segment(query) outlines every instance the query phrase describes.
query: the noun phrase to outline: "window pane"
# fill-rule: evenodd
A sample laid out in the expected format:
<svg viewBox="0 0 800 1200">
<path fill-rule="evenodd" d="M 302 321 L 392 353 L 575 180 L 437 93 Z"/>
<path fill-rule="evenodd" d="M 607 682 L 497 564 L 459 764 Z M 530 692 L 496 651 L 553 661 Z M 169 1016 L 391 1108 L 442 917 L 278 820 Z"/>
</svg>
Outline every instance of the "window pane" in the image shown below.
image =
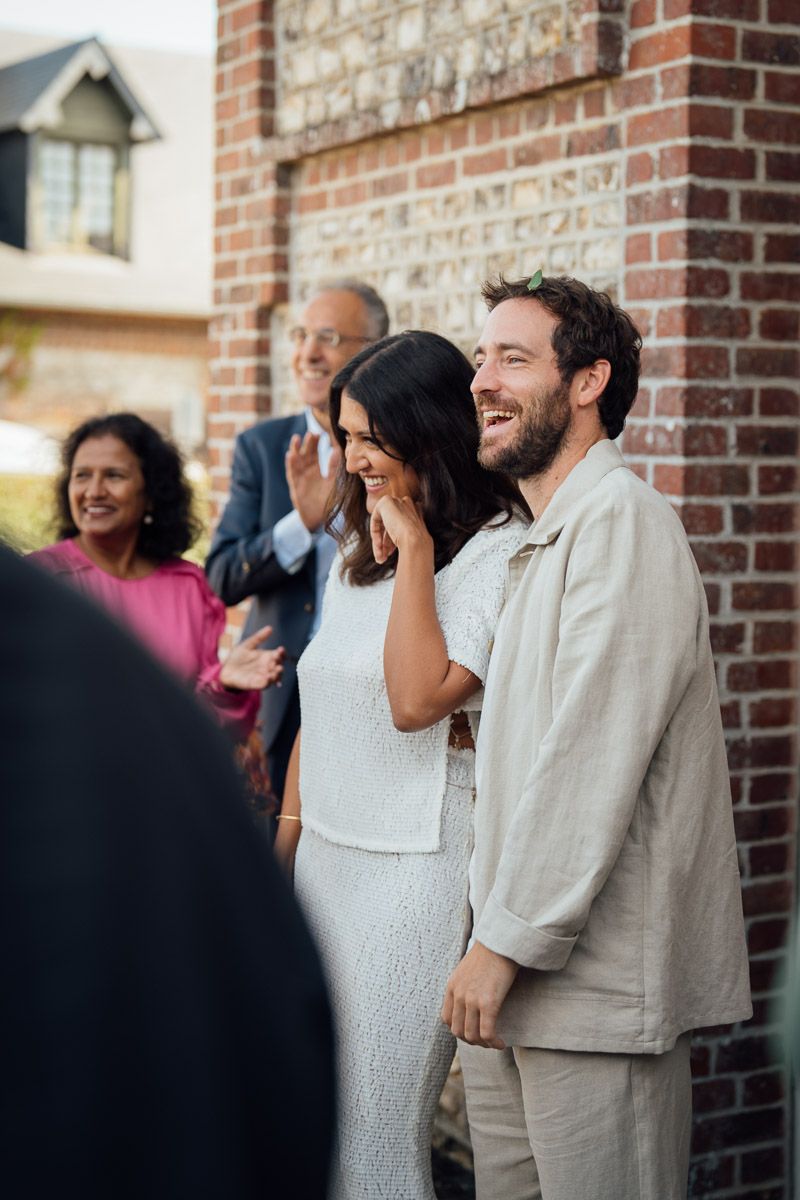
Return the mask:
<svg viewBox="0 0 800 1200">
<path fill-rule="evenodd" d="M 75 143 L 64 140 L 42 139 L 40 146 L 39 168 L 42 203 L 42 232 L 45 245 L 90 245 L 105 252 L 113 253 L 114 246 L 115 179 L 117 152 L 113 146 Z"/>
<path fill-rule="evenodd" d="M 74 147 L 70 142 L 43 140 L 40 149 L 40 174 L 42 201 L 43 235 L 46 244 L 69 243 L 72 239 L 72 214 L 75 185 L 74 170 L 75 164 Z"/>
<path fill-rule="evenodd" d="M 114 149 L 108 146 L 86 144 L 79 147 L 79 197 L 80 223 L 84 235 L 93 246 L 109 251 L 113 248 L 114 180 L 116 155 Z"/>
</svg>

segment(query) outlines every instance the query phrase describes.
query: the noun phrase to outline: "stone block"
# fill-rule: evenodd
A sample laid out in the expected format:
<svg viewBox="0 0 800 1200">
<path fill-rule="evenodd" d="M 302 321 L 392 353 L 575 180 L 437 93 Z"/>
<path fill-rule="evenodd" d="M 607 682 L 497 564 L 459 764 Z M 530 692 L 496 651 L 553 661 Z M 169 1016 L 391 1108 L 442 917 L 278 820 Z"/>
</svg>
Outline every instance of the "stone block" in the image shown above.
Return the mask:
<svg viewBox="0 0 800 1200">
<path fill-rule="evenodd" d="M 399 268 L 395 268 L 385 272 L 383 283 L 383 294 L 389 296 L 396 296 L 404 293 L 404 280 L 403 271 Z"/>
<path fill-rule="evenodd" d="M 392 205 L 386 215 L 385 228 L 396 230 L 404 229 L 409 225 L 409 206 L 406 204 Z"/>
<path fill-rule="evenodd" d="M 430 39 L 441 38 L 452 40 L 455 31 L 461 28 L 463 23 L 461 18 L 462 6 L 462 0 L 439 0 L 431 5 L 430 0 L 427 7 L 428 34 Z"/>
<path fill-rule="evenodd" d="M 346 225 L 347 236 L 350 241 L 361 237 L 365 235 L 367 230 L 367 222 L 365 214 L 362 210 L 357 210 L 347 218 Z"/>
<path fill-rule="evenodd" d="M 481 61 L 481 49 L 480 40 L 474 36 L 464 38 L 459 47 L 456 65 L 456 75 L 459 80 L 469 80 L 475 75 Z"/>
<path fill-rule="evenodd" d="M 316 35 L 329 29 L 333 14 L 333 6 L 330 0 L 309 0 L 306 6 L 303 22 L 303 32 L 308 35 Z"/>
<path fill-rule="evenodd" d="M 327 112 L 327 105 L 325 92 L 320 87 L 316 87 L 306 92 L 306 112 L 305 110 L 306 124 L 309 126 L 315 126 L 321 124 L 325 119 Z"/>
<path fill-rule="evenodd" d="M 287 69 L 291 70 L 291 80 L 284 80 L 284 87 L 305 87 L 311 85 L 317 77 L 317 69 L 316 54 L 314 48 L 309 46 L 303 46 L 287 57 Z"/>
<path fill-rule="evenodd" d="M 528 37 L 528 45 L 530 57 L 536 59 L 562 47 L 565 41 L 565 31 L 563 13 L 560 7 L 548 9 L 540 13 L 533 14 L 530 19 Z"/>
<path fill-rule="evenodd" d="M 616 198 L 615 200 L 595 205 L 591 208 L 592 224 L 597 228 L 621 228 L 622 220 L 621 204 Z"/>
<path fill-rule="evenodd" d="M 575 246 L 573 242 L 557 244 L 548 250 L 548 270 L 554 274 L 574 275 L 576 271 L 576 263 Z"/>
<path fill-rule="evenodd" d="M 434 87 L 440 89 L 449 88 L 455 80 L 456 74 L 454 53 L 452 49 L 439 51 L 434 58 L 432 72 L 432 82 Z"/>
<path fill-rule="evenodd" d="M 365 111 L 373 108 L 377 98 L 376 75 L 373 70 L 369 69 L 358 73 L 355 82 L 355 89 L 354 98 L 356 108 L 360 111 Z"/>
<path fill-rule="evenodd" d="M 566 7 L 566 37 L 569 42 L 579 42 L 581 39 L 581 32 L 582 20 L 585 8 L 584 0 L 574 0 Z"/>
<path fill-rule="evenodd" d="M 583 245 L 581 258 L 583 266 L 589 271 L 618 269 L 620 261 L 620 240 L 616 237 L 593 239 Z"/>
<path fill-rule="evenodd" d="M 403 65 L 402 74 L 401 93 L 404 98 L 419 96 L 430 90 L 431 81 L 430 62 L 429 57 L 423 54 L 415 56 Z"/>
<path fill-rule="evenodd" d="M 451 222 L 464 216 L 470 206 L 470 196 L 465 190 L 460 190 L 449 194 L 443 200 L 442 216 L 445 221 Z"/>
<path fill-rule="evenodd" d="M 559 209 L 543 214 L 542 219 L 544 229 L 549 237 L 564 233 L 571 227 L 571 211 L 567 209 Z"/>
<path fill-rule="evenodd" d="M 341 55 L 342 61 L 348 72 L 352 72 L 368 64 L 368 60 L 365 37 L 361 31 L 353 31 L 344 36 L 341 42 Z"/>
<path fill-rule="evenodd" d="M 324 80 L 341 79 L 343 72 L 342 56 L 335 44 L 329 43 L 320 46 L 317 56 L 318 77 Z"/>
<path fill-rule="evenodd" d="M 494 212 L 500 211 L 505 207 L 507 199 L 506 195 L 507 189 L 505 184 L 495 184 L 488 187 L 475 188 L 473 203 L 475 212 L 489 211 Z"/>
<path fill-rule="evenodd" d="M 503 0 L 463 0 L 461 8 L 461 17 L 464 26 L 468 27 L 487 26 L 490 22 L 498 20 L 503 14 L 504 5 Z"/>
<path fill-rule="evenodd" d="M 507 42 L 503 28 L 494 28 L 485 33 L 482 57 L 482 69 L 488 75 L 495 75 L 501 72 L 507 65 Z"/>
<path fill-rule="evenodd" d="M 434 197 L 418 200 L 414 206 L 414 223 L 423 225 L 436 222 L 439 218 L 439 201 Z"/>
<path fill-rule="evenodd" d="M 349 115 L 353 110 L 354 99 L 352 89 L 347 82 L 341 82 L 329 93 L 328 102 L 328 115 L 330 119 L 338 119 Z"/>
<path fill-rule="evenodd" d="M 511 185 L 511 205 L 513 209 L 531 209 L 540 206 L 544 200 L 545 190 L 544 179 L 538 179 L 518 180 Z"/>
<path fill-rule="evenodd" d="M 425 13 L 422 5 L 409 9 L 407 9 L 400 14 L 397 21 L 396 44 L 399 51 L 403 53 L 423 47 L 425 43 Z"/>
<path fill-rule="evenodd" d="M 394 99 L 388 101 L 381 105 L 380 110 L 380 118 L 382 126 L 386 129 L 392 129 L 397 125 L 402 109 L 402 102 L 398 99 Z"/>
<path fill-rule="evenodd" d="M 282 134 L 287 135 L 299 132 L 306 126 L 306 111 L 305 96 L 301 93 L 295 93 L 284 100 L 279 113 L 279 129 Z"/>
<path fill-rule="evenodd" d="M 578 194 L 578 177 L 576 172 L 570 170 L 558 174 L 553 177 L 551 185 L 551 194 L 553 199 L 557 201 L 570 199 Z"/>
<path fill-rule="evenodd" d="M 471 330 L 470 307 L 468 299 L 464 295 L 450 294 L 447 299 L 444 306 L 445 316 L 445 327 L 451 331 L 451 336 L 455 337 L 460 333 Z"/>
<path fill-rule="evenodd" d="M 620 187 L 621 170 L 618 162 L 604 162 L 595 166 L 584 168 L 582 175 L 582 185 L 584 193 L 601 192 L 618 192 Z"/>
<path fill-rule="evenodd" d="M 507 58 L 509 66 L 517 66 L 526 61 L 528 52 L 527 41 L 527 31 L 523 18 L 518 18 L 508 23 L 506 34 Z"/>
</svg>

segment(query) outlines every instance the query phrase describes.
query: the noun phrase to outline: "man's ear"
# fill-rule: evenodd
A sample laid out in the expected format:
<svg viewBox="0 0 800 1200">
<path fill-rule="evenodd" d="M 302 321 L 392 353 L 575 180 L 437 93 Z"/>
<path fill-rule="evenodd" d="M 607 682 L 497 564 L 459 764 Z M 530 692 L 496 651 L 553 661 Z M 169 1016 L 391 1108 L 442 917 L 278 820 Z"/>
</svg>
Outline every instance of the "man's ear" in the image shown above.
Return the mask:
<svg viewBox="0 0 800 1200">
<path fill-rule="evenodd" d="M 608 360 L 598 359 L 589 366 L 580 370 L 575 377 L 578 382 L 576 401 L 579 407 L 584 407 L 597 402 L 608 384 L 611 377 L 611 367 Z"/>
</svg>

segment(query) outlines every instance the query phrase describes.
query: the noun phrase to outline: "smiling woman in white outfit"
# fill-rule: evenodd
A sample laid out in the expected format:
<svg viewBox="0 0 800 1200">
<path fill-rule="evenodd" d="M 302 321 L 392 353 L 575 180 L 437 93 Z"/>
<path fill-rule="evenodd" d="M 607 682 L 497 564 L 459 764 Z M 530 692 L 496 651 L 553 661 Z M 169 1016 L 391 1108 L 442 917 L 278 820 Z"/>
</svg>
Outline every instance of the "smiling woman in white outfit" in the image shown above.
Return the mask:
<svg viewBox="0 0 800 1200">
<path fill-rule="evenodd" d="M 461 956 L 468 932 L 468 867 L 472 844 L 474 734 L 495 624 L 505 597 L 506 564 L 526 529 L 514 486 L 477 466 L 478 431 L 469 388 L 473 368 L 452 344 L 433 333 L 411 332 L 382 340 L 361 352 L 338 374 L 331 391 L 332 426 L 345 455 L 334 509 L 341 545 L 327 585 L 321 627 L 299 663 L 302 727 L 288 781 L 276 850 L 289 863 L 303 822 L 295 866 L 295 886 L 326 964 L 338 1033 L 339 1139 L 331 1193 L 335 1200 L 433 1200 L 429 1141 L 437 1102 L 455 1047 L 439 1016 L 448 975 Z"/>
</svg>

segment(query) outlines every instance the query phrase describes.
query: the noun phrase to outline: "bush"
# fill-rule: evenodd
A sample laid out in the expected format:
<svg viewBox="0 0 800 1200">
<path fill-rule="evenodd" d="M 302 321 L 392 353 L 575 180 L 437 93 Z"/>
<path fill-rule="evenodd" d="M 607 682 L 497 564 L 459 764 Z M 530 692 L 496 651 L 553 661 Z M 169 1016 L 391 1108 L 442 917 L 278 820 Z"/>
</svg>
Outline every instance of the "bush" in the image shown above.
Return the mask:
<svg viewBox="0 0 800 1200">
<path fill-rule="evenodd" d="M 9 474 L 0 476 L 0 538 L 20 553 L 28 553 L 52 542 L 55 538 L 56 521 L 53 480 L 49 476 Z"/>
</svg>

